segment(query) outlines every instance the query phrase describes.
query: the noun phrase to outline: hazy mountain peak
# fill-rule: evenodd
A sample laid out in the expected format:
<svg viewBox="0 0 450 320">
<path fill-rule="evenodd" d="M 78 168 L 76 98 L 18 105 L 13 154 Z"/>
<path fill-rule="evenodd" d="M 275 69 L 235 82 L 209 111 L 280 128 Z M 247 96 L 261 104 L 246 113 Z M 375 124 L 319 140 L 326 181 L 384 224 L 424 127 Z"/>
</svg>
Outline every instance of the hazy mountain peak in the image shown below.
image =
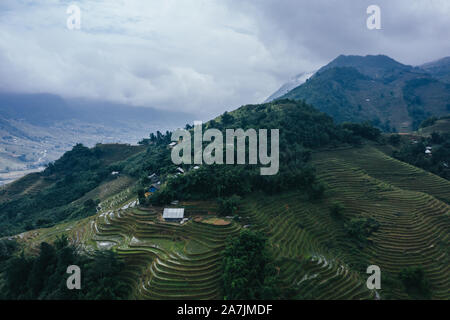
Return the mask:
<svg viewBox="0 0 450 320">
<path fill-rule="evenodd" d="M 266 99 L 265 102 L 269 102 L 278 98 L 284 95 L 293 89 L 304 83 L 311 77 L 314 75 L 315 71 L 310 71 L 312 72 L 303 72 L 293 77 L 287 82 L 283 84 L 280 88 Z"/>
</svg>

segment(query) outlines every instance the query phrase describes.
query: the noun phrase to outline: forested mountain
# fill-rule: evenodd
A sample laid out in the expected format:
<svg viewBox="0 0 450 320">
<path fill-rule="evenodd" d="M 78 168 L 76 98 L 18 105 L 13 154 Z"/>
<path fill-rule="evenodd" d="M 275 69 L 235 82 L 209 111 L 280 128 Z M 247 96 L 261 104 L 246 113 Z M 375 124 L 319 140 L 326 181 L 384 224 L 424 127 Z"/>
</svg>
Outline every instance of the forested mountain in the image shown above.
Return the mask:
<svg viewBox="0 0 450 320">
<path fill-rule="evenodd" d="M 445 80 L 448 75 L 448 59 L 444 59 L 437 62 L 417 67 L 404 65 L 384 55 L 372 56 L 347 56 L 341 55 L 318 71 L 305 83 L 293 89 L 280 98 L 301 99 L 312 104 L 320 110 L 330 115 L 338 122 L 352 121 L 356 122 L 369 121 L 385 131 L 402 132 L 409 132 L 417 129 L 420 123 L 427 118 L 433 116 L 442 116 L 450 113 L 450 84 Z"/>
</svg>

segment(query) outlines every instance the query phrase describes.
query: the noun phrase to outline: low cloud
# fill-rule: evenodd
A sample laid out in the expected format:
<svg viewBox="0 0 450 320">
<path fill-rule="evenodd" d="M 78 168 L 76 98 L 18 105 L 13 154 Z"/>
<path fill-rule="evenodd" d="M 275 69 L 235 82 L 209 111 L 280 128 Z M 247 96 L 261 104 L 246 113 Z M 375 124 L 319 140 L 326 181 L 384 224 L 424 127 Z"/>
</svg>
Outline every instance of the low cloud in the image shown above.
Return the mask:
<svg viewBox="0 0 450 320">
<path fill-rule="evenodd" d="M 366 25 L 366 9 L 373 1 L 287 1 L 265 0 L 250 2 L 231 0 L 177 0 L 153 1 L 135 0 L 109 1 L 105 0 L 73 2 L 81 8 L 81 30 L 70 30 L 66 28 L 67 8 L 72 2 L 52 0 L 35 1 L 23 0 L 2 0 L 0 7 L 0 90 L 26 92 L 47 92 L 69 97 L 82 97 L 107 100 L 135 105 L 191 112 L 204 119 L 247 103 L 260 103 L 289 78 L 301 72 L 314 70 L 340 54 L 387 54 L 403 63 L 418 64 L 450 54 L 450 45 L 448 41 L 450 9 L 448 2 L 424 0 L 418 1 L 377 1 L 382 10 L 382 30 L 367 30 Z"/>
</svg>

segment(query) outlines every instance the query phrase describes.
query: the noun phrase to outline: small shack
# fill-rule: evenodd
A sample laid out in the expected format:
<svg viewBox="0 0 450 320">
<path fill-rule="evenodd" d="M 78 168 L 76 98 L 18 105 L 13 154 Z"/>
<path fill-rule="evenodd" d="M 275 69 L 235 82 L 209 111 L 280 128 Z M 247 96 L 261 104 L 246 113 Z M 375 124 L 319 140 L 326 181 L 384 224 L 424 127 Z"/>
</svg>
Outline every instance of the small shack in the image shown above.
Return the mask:
<svg viewBox="0 0 450 320">
<path fill-rule="evenodd" d="M 152 184 L 149 188 L 145 193 L 145 197 L 147 198 L 152 195 L 160 189 L 160 185 L 156 184 Z"/>
<path fill-rule="evenodd" d="M 165 208 L 163 212 L 163 219 L 167 222 L 180 222 L 184 217 L 184 208 Z"/>
<path fill-rule="evenodd" d="M 152 184 L 148 190 L 148 192 L 153 193 L 159 190 L 160 188 L 160 186 L 156 184 Z"/>
</svg>

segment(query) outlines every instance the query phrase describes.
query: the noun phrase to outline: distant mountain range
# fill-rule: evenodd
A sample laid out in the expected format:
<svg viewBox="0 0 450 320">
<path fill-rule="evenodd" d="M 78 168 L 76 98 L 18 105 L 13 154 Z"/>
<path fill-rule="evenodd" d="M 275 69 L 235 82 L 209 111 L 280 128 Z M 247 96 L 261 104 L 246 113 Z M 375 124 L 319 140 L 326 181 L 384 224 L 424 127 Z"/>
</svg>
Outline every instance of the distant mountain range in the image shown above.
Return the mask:
<svg viewBox="0 0 450 320">
<path fill-rule="evenodd" d="M 351 56 L 341 55 L 325 66 L 320 69 L 303 83 L 293 88 L 284 94 L 279 95 L 281 89 L 272 95 L 268 100 L 289 98 L 297 100 L 301 99 L 332 116 L 337 122 L 351 121 L 355 122 L 370 121 L 375 125 L 386 131 L 408 132 L 417 129 L 419 124 L 425 119 L 431 116 L 442 116 L 450 113 L 450 57 L 416 67 L 402 64 L 385 55 Z M 288 88 L 292 80 L 281 87 Z"/>
<path fill-rule="evenodd" d="M 103 101 L 95 101 L 79 99 L 67 99 L 51 94 L 30 94 L 0 93 L 0 185 L 15 179 L 31 171 L 39 170 L 43 165 L 58 158 L 77 143 L 82 143 L 90 147 L 98 143 L 126 143 L 135 144 L 151 132 L 158 130 L 163 131 L 185 125 L 181 122 L 193 120 L 193 116 L 185 113 L 177 113 L 142 107 L 135 107 Z"/>
</svg>

